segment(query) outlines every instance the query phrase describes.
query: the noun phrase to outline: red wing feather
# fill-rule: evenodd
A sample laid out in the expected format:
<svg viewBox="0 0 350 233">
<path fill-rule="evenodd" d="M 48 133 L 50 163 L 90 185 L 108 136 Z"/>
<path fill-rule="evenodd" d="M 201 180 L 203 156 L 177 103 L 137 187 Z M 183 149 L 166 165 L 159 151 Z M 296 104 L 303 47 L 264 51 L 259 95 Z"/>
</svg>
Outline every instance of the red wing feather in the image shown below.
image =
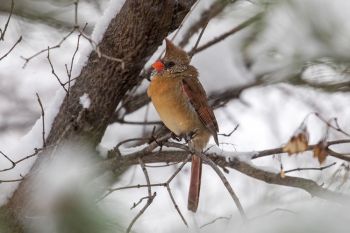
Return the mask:
<svg viewBox="0 0 350 233">
<path fill-rule="evenodd" d="M 217 132 L 219 131 L 217 122 L 214 114 L 212 108 L 208 105 L 207 98 L 204 88 L 196 77 L 187 77 L 183 79 L 183 89 L 190 102 L 196 111 L 199 117 L 199 118 L 205 127 L 210 131 L 213 136 L 216 143 L 217 145 L 218 143 Z"/>
</svg>

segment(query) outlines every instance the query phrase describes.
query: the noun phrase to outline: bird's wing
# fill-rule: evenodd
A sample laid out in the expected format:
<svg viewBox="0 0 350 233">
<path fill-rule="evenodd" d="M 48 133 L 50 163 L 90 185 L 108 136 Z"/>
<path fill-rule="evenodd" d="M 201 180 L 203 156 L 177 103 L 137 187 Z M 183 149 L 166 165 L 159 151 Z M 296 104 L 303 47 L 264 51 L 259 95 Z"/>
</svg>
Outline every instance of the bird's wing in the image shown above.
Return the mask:
<svg viewBox="0 0 350 233">
<path fill-rule="evenodd" d="M 212 108 L 208 105 L 207 98 L 205 91 L 198 78 L 191 76 L 182 79 L 182 87 L 185 94 L 196 111 L 198 115 L 200 120 L 206 128 L 210 131 L 214 138 L 217 145 L 218 141 L 217 133 L 219 130 L 217 122 L 214 114 Z"/>
</svg>

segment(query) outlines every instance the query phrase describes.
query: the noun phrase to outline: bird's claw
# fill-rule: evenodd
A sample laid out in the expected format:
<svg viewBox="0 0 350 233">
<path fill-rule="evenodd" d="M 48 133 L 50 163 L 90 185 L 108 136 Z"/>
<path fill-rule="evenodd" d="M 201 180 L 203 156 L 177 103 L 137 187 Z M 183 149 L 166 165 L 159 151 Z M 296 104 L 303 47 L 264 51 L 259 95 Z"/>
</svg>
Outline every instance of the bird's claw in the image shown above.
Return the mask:
<svg viewBox="0 0 350 233">
<path fill-rule="evenodd" d="M 184 135 L 184 140 L 185 138 L 186 143 L 190 142 L 191 140 L 197 136 L 197 130 L 194 130 Z"/>
<path fill-rule="evenodd" d="M 195 136 L 196 138 L 197 132 L 197 130 L 195 130 L 191 131 L 191 132 L 178 135 L 176 135 L 176 134 L 172 132 L 171 134 L 171 138 L 179 142 L 183 139 L 184 139 L 186 143 L 190 142 Z"/>
<path fill-rule="evenodd" d="M 156 137 L 153 135 L 151 135 L 150 140 L 149 138 L 148 144 L 152 144 L 150 143 L 154 142 L 160 147 L 164 146 L 162 144 L 162 142 L 158 141 Z"/>
<path fill-rule="evenodd" d="M 179 142 L 181 141 L 182 137 L 175 134 L 176 133 L 171 132 L 171 138 Z"/>
</svg>

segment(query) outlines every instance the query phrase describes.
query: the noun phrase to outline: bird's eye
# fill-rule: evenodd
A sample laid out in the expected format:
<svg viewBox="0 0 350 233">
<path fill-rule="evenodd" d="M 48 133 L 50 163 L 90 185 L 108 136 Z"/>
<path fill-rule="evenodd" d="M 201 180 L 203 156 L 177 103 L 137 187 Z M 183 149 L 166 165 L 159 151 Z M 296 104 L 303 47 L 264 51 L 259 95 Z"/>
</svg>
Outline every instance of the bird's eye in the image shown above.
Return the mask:
<svg viewBox="0 0 350 233">
<path fill-rule="evenodd" d="M 170 68 L 174 66 L 176 64 L 172 61 L 167 62 L 165 64 L 165 68 Z"/>
</svg>

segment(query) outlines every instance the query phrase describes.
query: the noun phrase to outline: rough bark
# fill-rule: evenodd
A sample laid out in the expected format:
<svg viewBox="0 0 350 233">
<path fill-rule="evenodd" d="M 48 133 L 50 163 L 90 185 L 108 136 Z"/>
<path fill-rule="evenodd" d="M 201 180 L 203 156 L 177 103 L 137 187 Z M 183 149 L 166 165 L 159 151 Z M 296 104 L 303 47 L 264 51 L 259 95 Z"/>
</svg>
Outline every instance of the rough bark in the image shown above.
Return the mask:
<svg viewBox="0 0 350 233">
<path fill-rule="evenodd" d="M 184 17 L 189 11 L 195 0 L 127 0 L 119 13 L 110 23 L 99 46 L 101 52 L 109 56 L 119 58 L 124 61 L 124 69 L 121 63 L 105 58 L 99 58 L 96 52 L 91 52 L 88 62 L 77 79 L 69 94 L 65 98 L 55 119 L 46 142 L 49 148 L 61 143 L 67 139 L 71 142 L 86 144 L 93 148 L 99 143 L 117 106 L 125 94 L 135 86 L 140 72 L 150 56 L 154 53 L 165 37 L 179 26 Z M 26 203 L 28 194 L 32 191 L 31 183 L 32 175 L 43 165 L 48 152 L 39 157 L 24 181 L 20 185 L 9 201 L 6 207 L 19 216 L 23 215 L 23 209 L 29 208 L 30 203 Z M 91 105 L 89 109 L 82 109 L 79 99 L 86 92 L 91 100 Z"/>
<path fill-rule="evenodd" d="M 156 0 L 152 1 L 140 0 L 137 1 L 127 1 L 117 16 L 111 22 L 99 46 L 102 52 L 114 57 L 122 59 L 126 65 L 123 70 L 121 63 L 103 58 L 99 59 L 96 53 L 91 53 L 88 64 L 83 69 L 74 86 L 72 87 L 70 95 L 66 97 L 57 116 L 47 140 L 48 145 L 56 142 L 61 137 L 63 133 L 71 124 L 72 120 L 75 121 L 82 112 L 82 108 L 79 102 L 79 97 L 86 93 L 88 94 L 91 100 L 91 107 L 84 113 L 84 117 L 65 133 L 67 138 L 70 133 L 91 141 L 92 145 L 97 145 L 100 141 L 108 124 L 110 118 L 122 98 L 137 82 L 137 78 L 141 70 L 148 59 L 155 51 L 166 36 L 178 26 L 185 15 L 186 15 L 194 1 L 181 1 L 177 4 L 173 1 L 168 1 Z"/>
</svg>

